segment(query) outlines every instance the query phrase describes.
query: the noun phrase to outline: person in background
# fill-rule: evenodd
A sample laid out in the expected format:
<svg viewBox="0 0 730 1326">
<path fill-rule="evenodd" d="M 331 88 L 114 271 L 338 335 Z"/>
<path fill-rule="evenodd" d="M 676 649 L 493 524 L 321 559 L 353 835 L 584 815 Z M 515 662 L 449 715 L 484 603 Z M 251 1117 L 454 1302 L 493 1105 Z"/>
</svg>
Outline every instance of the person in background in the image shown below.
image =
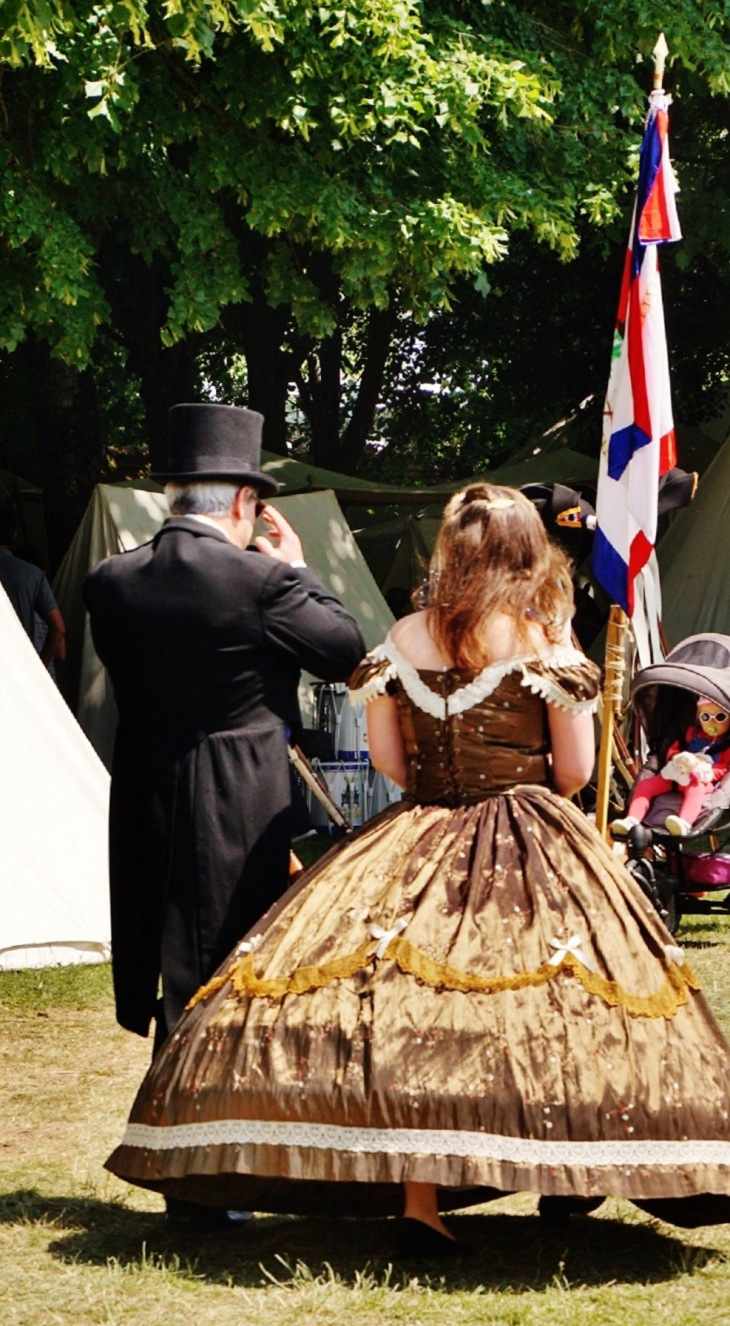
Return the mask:
<svg viewBox="0 0 730 1326">
<path fill-rule="evenodd" d="M 11 549 L 18 535 L 18 519 L 14 506 L 4 502 L 0 507 L 0 582 L 27 634 L 37 649 L 45 666 L 51 668 L 55 660 L 65 659 L 65 625 L 44 572 L 37 566 L 15 555 Z M 46 626 L 45 636 L 41 644 L 37 619 Z"/>
</svg>

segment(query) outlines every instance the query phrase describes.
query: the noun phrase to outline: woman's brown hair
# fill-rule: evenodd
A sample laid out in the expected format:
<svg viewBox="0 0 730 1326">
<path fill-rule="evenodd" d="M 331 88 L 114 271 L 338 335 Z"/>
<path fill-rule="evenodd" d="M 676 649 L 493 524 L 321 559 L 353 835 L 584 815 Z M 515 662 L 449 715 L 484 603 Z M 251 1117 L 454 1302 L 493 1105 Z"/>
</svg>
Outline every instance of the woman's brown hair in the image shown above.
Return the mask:
<svg viewBox="0 0 730 1326">
<path fill-rule="evenodd" d="M 478 670 L 490 662 L 485 630 L 494 614 L 505 613 L 515 620 L 518 641 L 526 643 L 529 620 L 540 622 L 549 643 L 561 640 L 566 620 L 572 615 L 572 585 L 566 555 L 551 544 L 534 505 L 517 490 L 479 482 L 454 495 L 446 507 L 431 562 L 428 607 L 432 610 L 431 631 L 438 648 L 460 668 Z"/>
</svg>

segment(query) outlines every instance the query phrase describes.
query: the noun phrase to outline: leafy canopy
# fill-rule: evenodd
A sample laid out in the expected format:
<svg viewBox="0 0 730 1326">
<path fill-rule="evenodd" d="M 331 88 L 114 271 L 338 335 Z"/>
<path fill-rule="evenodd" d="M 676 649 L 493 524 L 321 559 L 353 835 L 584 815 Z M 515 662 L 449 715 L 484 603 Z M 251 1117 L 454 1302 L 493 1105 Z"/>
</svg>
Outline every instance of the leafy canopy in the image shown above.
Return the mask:
<svg viewBox="0 0 730 1326">
<path fill-rule="evenodd" d="M 527 230 L 565 259 L 575 256 L 579 224 L 610 222 L 633 170 L 649 75 L 636 52 L 647 58 L 662 25 L 675 61 L 716 93 L 728 92 L 728 6 L 718 0 L 676 0 L 669 12 L 653 0 L 585 0 L 581 3 L 436 0 L 168 0 L 164 4 L 136 0 L 3 0 L 0 46 L 0 159 L 5 187 L 0 208 L 0 345 L 11 351 L 31 328 L 69 362 L 86 365 L 101 327 L 113 330 L 106 243 L 164 267 L 166 303 L 160 334 L 165 345 L 216 327 L 225 306 L 250 298 L 252 282 L 262 282 L 270 305 L 290 307 L 297 328 L 317 338 L 331 334 L 338 316 L 323 271 L 351 308 L 386 307 L 397 291 L 400 306 L 421 317 L 448 305 L 454 279 L 468 277 L 486 295 L 485 267 L 505 256 L 511 231 Z"/>
</svg>

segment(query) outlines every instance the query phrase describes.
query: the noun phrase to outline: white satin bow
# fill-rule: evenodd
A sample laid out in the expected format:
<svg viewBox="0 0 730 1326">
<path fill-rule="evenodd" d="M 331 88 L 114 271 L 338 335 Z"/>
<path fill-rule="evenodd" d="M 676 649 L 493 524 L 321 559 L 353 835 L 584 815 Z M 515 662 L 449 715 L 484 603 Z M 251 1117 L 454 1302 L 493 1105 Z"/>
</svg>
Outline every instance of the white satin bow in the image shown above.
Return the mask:
<svg viewBox="0 0 730 1326">
<path fill-rule="evenodd" d="M 374 956 L 379 959 L 382 959 L 391 940 L 398 936 L 407 926 L 410 918 L 403 917 L 390 929 L 386 929 L 376 924 L 371 925 L 370 930 L 371 936 L 375 939 L 379 941 L 375 950 Z"/>
<path fill-rule="evenodd" d="M 596 972 L 598 969 L 591 959 L 587 958 L 581 950 L 582 940 L 580 936 L 576 934 L 566 941 L 551 939 L 550 944 L 556 951 L 549 959 L 550 964 L 558 966 L 569 953 L 590 971 Z"/>
</svg>

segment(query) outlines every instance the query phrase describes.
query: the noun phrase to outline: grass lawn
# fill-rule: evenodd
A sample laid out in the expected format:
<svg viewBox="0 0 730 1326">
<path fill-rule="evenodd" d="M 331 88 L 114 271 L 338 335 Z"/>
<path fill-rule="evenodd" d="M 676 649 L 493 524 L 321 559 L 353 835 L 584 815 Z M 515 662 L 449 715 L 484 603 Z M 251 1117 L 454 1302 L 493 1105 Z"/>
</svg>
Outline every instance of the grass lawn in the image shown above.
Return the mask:
<svg viewBox="0 0 730 1326">
<path fill-rule="evenodd" d="M 476 1251 L 470 1260 L 416 1274 L 391 1262 L 392 1225 L 385 1221 L 331 1221 L 264 1216 L 234 1234 L 168 1233 L 161 1217 L 161 1198 L 125 1186 L 102 1170 L 102 1162 L 118 1138 L 150 1052 L 148 1044 L 116 1028 L 107 966 L 0 974 L 0 1326 L 285 1326 L 432 1326 L 432 1322 L 452 1326 L 691 1326 L 730 1323 L 730 1226 L 687 1232 L 659 1224 L 614 1200 L 589 1218 L 572 1222 L 567 1234 L 545 1234 L 536 1216 L 536 1199 L 526 1194 L 450 1218 L 453 1227 Z M 730 920 L 685 920 L 679 936 L 726 1031 L 730 1032 Z"/>
</svg>

